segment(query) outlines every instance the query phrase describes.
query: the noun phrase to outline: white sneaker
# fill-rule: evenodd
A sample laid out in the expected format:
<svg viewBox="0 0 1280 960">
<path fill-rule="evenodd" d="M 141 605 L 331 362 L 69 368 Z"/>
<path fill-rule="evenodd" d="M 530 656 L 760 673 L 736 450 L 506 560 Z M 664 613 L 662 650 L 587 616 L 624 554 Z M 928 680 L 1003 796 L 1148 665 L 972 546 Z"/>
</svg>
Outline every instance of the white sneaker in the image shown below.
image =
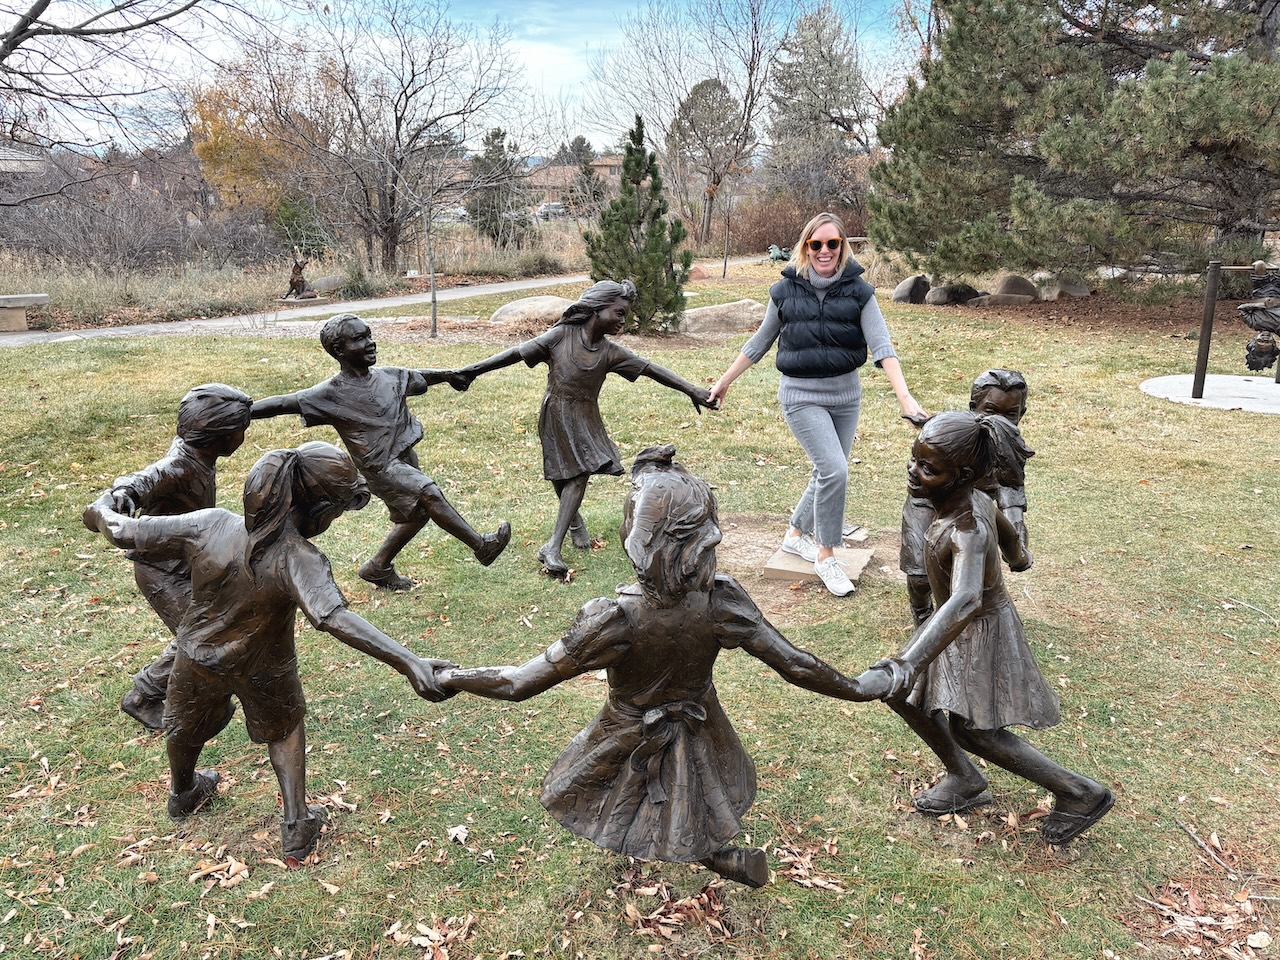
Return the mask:
<svg viewBox="0 0 1280 960">
<path fill-rule="evenodd" d="M 785 535 L 781 545 L 781 551 L 798 556 L 811 563 L 816 563 L 818 555 L 818 547 L 808 534 L 802 534 L 798 536 Z"/>
<path fill-rule="evenodd" d="M 852 594 L 856 588 L 834 556 L 815 563 L 815 571 L 831 594 L 840 597 Z"/>
</svg>

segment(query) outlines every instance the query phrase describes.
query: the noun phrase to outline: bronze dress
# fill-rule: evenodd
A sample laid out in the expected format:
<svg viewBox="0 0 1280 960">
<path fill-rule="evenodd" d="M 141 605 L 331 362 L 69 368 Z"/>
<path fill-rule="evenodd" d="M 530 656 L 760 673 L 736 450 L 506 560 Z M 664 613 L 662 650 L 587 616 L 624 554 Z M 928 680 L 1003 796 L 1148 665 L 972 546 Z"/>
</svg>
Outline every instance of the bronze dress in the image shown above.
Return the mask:
<svg viewBox="0 0 1280 960">
<path fill-rule="evenodd" d="M 1023 624 L 1005 588 L 999 558 L 987 563 L 980 610 L 955 640 L 940 652 L 914 687 L 908 700 L 929 714 L 942 710 L 964 717 L 971 728 L 995 731 L 1014 724 L 1037 728 L 1053 726 L 1060 718 L 1059 699 L 1042 675 L 1026 639 Z M 926 557 L 936 608 L 940 610 L 950 594 L 950 562 L 943 546 L 950 538 L 954 522 L 943 516 L 930 527 L 926 537 Z M 986 529 L 988 548 L 997 551 L 993 502 L 986 495 L 975 491 L 972 499 L 976 524 Z"/>
<path fill-rule="evenodd" d="M 740 585 L 730 577 L 719 574 L 710 593 L 691 595 L 669 609 L 649 604 L 634 587 L 621 588 L 618 600 L 597 599 L 584 607 L 562 643 L 582 671 L 608 670 L 609 698 L 599 715 L 573 739 L 544 779 L 541 802 L 564 827 L 602 847 L 642 859 L 695 862 L 723 849 L 740 831 L 742 819 L 756 793 L 755 769 L 718 700 L 711 673 L 718 654 L 774 630 Z"/>
<path fill-rule="evenodd" d="M 566 480 L 586 474 L 621 475 L 623 471 L 620 452 L 608 436 L 599 407 L 599 395 L 607 375 L 613 372 L 633 382 L 650 366 L 648 361 L 605 337 L 593 346 L 588 343 L 583 325 L 557 324 L 539 336 L 518 346 L 521 357 L 530 368 L 544 362 L 548 367 L 548 380 L 539 415 L 538 430 L 542 442 L 544 478 L 548 480 Z"/>
</svg>

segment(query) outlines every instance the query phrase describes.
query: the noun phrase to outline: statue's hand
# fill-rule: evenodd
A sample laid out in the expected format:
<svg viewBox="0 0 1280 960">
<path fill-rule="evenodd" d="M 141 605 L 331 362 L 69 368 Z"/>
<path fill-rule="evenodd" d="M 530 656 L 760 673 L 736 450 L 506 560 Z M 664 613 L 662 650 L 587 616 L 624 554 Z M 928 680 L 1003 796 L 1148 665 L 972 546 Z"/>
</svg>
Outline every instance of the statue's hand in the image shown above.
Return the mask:
<svg viewBox="0 0 1280 960">
<path fill-rule="evenodd" d="M 99 529 L 112 543 L 118 544 L 128 539 L 129 528 L 132 522 L 129 517 L 113 512 L 104 512 L 98 517 Z"/>
<path fill-rule="evenodd" d="M 128 517 L 134 516 L 139 508 L 134 491 L 127 487 L 117 487 L 110 492 L 112 507 L 116 512 Z"/>
<path fill-rule="evenodd" d="M 475 375 L 461 370 L 454 370 L 449 373 L 446 381 L 455 391 L 464 392 L 469 388 L 475 379 Z"/>
<path fill-rule="evenodd" d="M 1017 563 L 1009 563 L 1010 571 L 1017 572 L 1022 572 L 1028 570 L 1033 566 L 1034 560 L 1033 556 L 1029 548 L 1023 547 L 1023 558 Z"/>
<path fill-rule="evenodd" d="M 449 661 L 434 659 L 415 658 L 410 663 L 410 670 L 407 676 L 416 693 L 421 697 L 431 702 L 441 702 L 455 695 L 456 691 L 444 689 L 440 684 L 436 674 L 436 670 L 444 670 L 453 666 Z"/>
<path fill-rule="evenodd" d="M 868 699 L 877 699 L 890 701 L 904 699 L 914 685 L 915 675 L 901 659 L 894 657 L 881 660 L 874 664 L 857 679 L 856 683 Z"/>
</svg>

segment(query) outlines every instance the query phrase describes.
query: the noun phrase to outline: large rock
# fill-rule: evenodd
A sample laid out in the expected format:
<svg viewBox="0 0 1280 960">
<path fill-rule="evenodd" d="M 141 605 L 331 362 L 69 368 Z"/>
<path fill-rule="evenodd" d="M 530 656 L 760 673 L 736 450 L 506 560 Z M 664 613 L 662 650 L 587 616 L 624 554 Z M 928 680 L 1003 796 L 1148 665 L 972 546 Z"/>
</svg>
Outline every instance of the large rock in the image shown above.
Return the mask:
<svg viewBox="0 0 1280 960">
<path fill-rule="evenodd" d="M 1087 283 L 1077 277 L 1061 274 L 1044 274 L 1038 273 L 1033 277 L 1040 286 L 1040 298 L 1047 301 L 1056 301 L 1060 296 L 1079 297 L 1088 297 L 1092 292 Z"/>
<path fill-rule="evenodd" d="M 931 286 L 927 276 L 923 274 L 916 274 L 905 279 L 896 286 L 892 294 L 892 301 L 899 303 L 919 304 L 924 303 Z"/>
<path fill-rule="evenodd" d="M 1022 306 L 1037 300 L 1036 296 L 1021 294 L 994 293 L 987 295 L 981 295 L 968 301 L 964 305 L 977 307 L 984 306 Z"/>
<path fill-rule="evenodd" d="M 719 333 L 738 333 L 757 329 L 763 320 L 766 308 L 763 304 L 752 299 L 744 299 L 730 303 L 686 309 L 679 329 L 681 333 L 694 334 Z"/>
<path fill-rule="evenodd" d="M 1093 293 L 1087 282 L 1080 278 L 1069 275 L 1059 275 L 1058 280 L 1059 291 L 1062 295 L 1080 298 L 1089 296 Z"/>
<path fill-rule="evenodd" d="M 574 301 L 561 297 L 546 295 L 540 295 L 512 301 L 498 308 L 491 316 L 491 322 L 533 327 L 550 327 Z"/>
<path fill-rule="evenodd" d="M 307 289 L 313 291 L 318 294 L 327 294 L 341 289 L 346 284 L 346 277 L 339 275 L 331 275 L 322 277 L 312 281 L 307 281 Z"/>
<path fill-rule="evenodd" d="M 926 295 L 924 302 L 930 305 L 945 305 L 966 303 L 979 295 L 978 291 L 970 285 L 962 283 L 955 283 L 932 287 Z"/>
<path fill-rule="evenodd" d="M 1010 274 L 1000 278 L 992 292 L 993 295 L 1006 295 L 1027 296 L 1033 299 L 1038 298 L 1038 290 L 1035 284 L 1026 278 L 1018 275 Z"/>
</svg>

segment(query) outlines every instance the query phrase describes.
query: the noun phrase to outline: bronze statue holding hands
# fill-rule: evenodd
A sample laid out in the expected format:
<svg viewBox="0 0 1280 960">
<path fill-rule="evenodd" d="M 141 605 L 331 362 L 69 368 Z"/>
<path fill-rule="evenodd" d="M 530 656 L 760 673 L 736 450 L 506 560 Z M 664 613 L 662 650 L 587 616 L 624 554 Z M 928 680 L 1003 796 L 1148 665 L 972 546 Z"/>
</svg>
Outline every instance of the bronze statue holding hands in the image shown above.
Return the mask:
<svg viewBox="0 0 1280 960">
<path fill-rule="evenodd" d="M 705 387 L 697 387 L 674 372 L 649 361 L 607 338 L 621 332 L 636 291 L 632 281 L 617 282 L 604 280 L 590 287 L 545 334 L 462 369 L 460 373 L 472 378 L 523 360 L 530 367 L 545 362 L 549 376 L 539 415 L 538 428 L 542 446 L 544 477 L 552 483 L 560 504 L 551 537 L 537 552 L 546 573 L 564 580 L 570 571 L 561 554 L 565 534 L 571 534 L 574 546 L 586 550 L 592 540 L 579 511 L 592 474 L 622 475 L 621 454 L 607 433 L 599 407 L 599 395 L 608 373 L 615 373 L 633 382 L 642 375 L 689 396 L 697 409 L 714 406 Z"/>
<path fill-rule="evenodd" d="M 362 508 L 369 500 L 368 490 L 348 455 L 329 444 L 312 442 L 295 449 L 267 452 L 250 470 L 244 487 L 244 518 L 216 507 L 181 515 L 132 518 L 101 502 L 86 510 L 86 520 L 114 545 L 137 551 L 140 556 L 184 560 L 191 569 L 192 602 L 177 628 L 177 649 L 163 715 L 172 786 L 166 810 L 174 820 L 189 816 L 217 792 L 219 773 L 196 768 L 203 746 L 229 723 L 231 696 L 240 699 L 250 739 L 265 744 L 278 780 L 283 808 L 281 833 L 284 856 L 302 861 L 314 850 L 324 819 L 324 807 L 307 805 L 305 790 L 305 701 L 297 667 L 294 630 L 299 609 L 314 626 L 404 674 L 421 697 L 438 702 L 448 696 L 438 685 L 434 673 L 447 662 L 419 658 L 350 610 L 333 578 L 327 558 L 310 542 L 345 511 Z"/>
<path fill-rule="evenodd" d="M 172 516 L 216 506 L 216 461 L 233 453 L 242 445 L 250 419 L 251 398 L 240 390 L 215 382 L 192 388 L 180 401 L 177 420 L 177 434 L 164 457 L 143 469 L 118 478 L 85 512 L 85 524 L 97 533 L 96 515 L 106 508 L 123 515 Z M 129 551 L 138 588 L 171 633 L 175 634 L 191 602 L 191 569 L 184 558 L 155 558 Z M 166 691 L 177 648 L 172 640 L 158 657 L 135 675 L 133 685 L 121 700 L 121 710 L 152 731 L 162 729 Z"/>
<path fill-rule="evenodd" d="M 634 489 L 624 511 L 624 545 L 639 582 L 619 589 L 618 599 L 595 599 L 584 606 L 564 637 L 524 665 L 440 670 L 440 686 L 502 700 L 525 700 L 581 673 L 606 669 L 610 695 L 598 716 L 571 741 L 544 779 L 541 801 L 568 830 L 603 847 L 638 858 L 701 863 L 725 877 L 759 888 L 769 880 L 764 850 L 730 846 L 756 793 L 755 768 L 717 699 L 712 673 L 720 651 L 740 647 L 798 686 L 831 696 L 866 700 L 855 683 L 816 657 L 793 646 L 770 624 L 735 579 L 715 572 L 715 549 L 720 540 L 716 501 L 708 486 L 673 460 L 673 446 L 648 448 L 637 457 L 632 471 Z"/>
<path fill-rule="evenodd" d="M 937 516 L 925 535 L 925 564 L 936 610 L 919 627 L 902 653 L 876 663 L 857 680 L 863 691 L 885 700 L 943 762 L 946 773 L 939 783 L 915 796 L 914 805 L 923 813 L 938 815 L 991 803 L 987 779 L 966 751 L 1053 792 L 1056 804 L 1042 825 L 1042 837 L 1052 845 L 1064 844 L 1086 830 L 1110 810 L 1115 798 L 1107 787 L 1059 765 L 1006 728 L 1018 724 L 1041 729 L 1059 722 L 1059 699 L 1042 676 L 1026 640 L 1023 626 L 1002 581 L 1001 554 L 1014 570 L 1026 569 L 1032 561 L 1019 537 L 998 531 L 1001 516 L 990 496 L 975 487 L 995 466 L 999 419 L 966 411 L 938 414 L 925 423 L 914 444 L 908 467 L 908 491 L 931 502 Z"/>
<path fill-rule="evenodd" d="M 414 447 L 423 437 L 423 425 L 409 410 L 405 399 L 425 393 L 430 386 L 446 382 L 456 390 L 466 390 L 472 380 L 454 371 L 377 366 L 377 345 L 367 324 L 353 314 L 344 314 L 328 320 L 319 334 L 324 349 L 339 362 L 340 373 L 307 390 L 257 401 L 252 408 L 253 419 L 298 413 L 306 426 L 328 424 L 336 430 L 373 494 L 385 502 L 394 525 L 377 551 L 359 570 L 359 577 L 377 586 L 395 590 L 411 589 L 415 582 L 394 570 L 394 558 L 430 520 L 471 549 L 481 565 L 490 565 L 502 552 L 511 538 L 510 525 L 504 520 L 492 534 L 481 535 L 453 508 L 433 479 L 421 471 Z"/>
</svg>

